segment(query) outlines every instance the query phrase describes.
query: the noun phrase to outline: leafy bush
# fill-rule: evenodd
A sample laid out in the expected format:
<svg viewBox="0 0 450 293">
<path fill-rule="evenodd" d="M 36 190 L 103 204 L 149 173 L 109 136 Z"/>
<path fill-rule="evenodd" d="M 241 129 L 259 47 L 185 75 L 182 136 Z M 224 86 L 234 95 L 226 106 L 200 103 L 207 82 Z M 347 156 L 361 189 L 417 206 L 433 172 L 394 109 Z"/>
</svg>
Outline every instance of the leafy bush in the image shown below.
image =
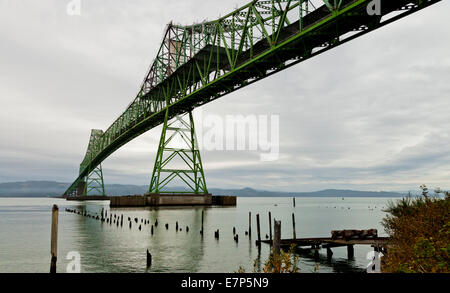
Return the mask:
<svg viewBox="0 0 450 293">
<path fill-rule="evenodd" d="M 388 214 L 383 220 L 383 225 L 386 231 L 391 238 L 388 248 L 387 254 L 382 258 L 382 268 L 383 272 L 428 273 L 438 273 L 449 272 L 450 230 L 450 194 L 445 192 L 445 198 L 431 197 L 428 194 L 428 190 L 424 184 L 422 187 L 422 197 L 413 198 L 410 196 L 396 202 L 390 202 L 387 209 L 385 210 Z"/>
<path fill-rule="evenodd" d="M 280 254 L 274 254 L 272 253 L 266 262 L 263 268 L 264 273 L 299 273 L 298 261 L 299 263 L 299 256 L 295 252 L 295 245 L 291 245 L 289 252 L 280 251 Z"/>
<path fill-rule="evenodd" d="M 299 256 L 295 252 L 295 247 L 294 243 L 290 248 L 288 252 L 280 251 L 280 254 L 275 254 L 271 253 L 271 254 L 265 263 L 262 269 L 264 273 L 299 273 L 298 261 L 299 263 Z M 258 272 L 258 259 L 255 259 L 253 267 L 253 272 L 256 273 Z M 246 273 L 245 269 L 241 265 L 236 273 Z"/>
</svg>

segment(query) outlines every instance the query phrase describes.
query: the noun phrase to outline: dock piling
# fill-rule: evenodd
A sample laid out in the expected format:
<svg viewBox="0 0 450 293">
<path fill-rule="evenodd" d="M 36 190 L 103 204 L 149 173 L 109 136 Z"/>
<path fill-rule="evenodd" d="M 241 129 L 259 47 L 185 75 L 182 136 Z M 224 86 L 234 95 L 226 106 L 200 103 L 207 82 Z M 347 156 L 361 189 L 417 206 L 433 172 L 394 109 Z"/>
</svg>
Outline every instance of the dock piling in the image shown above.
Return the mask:
<svg viewBox="0 0 450 293">
<path fill-rule="evenodd" d="M 327 252 L 327 260 L 330 261 L 331 261 L 333 253 L 331 248 L 329 247 L 326 248 Z"/>
<path fill-rule="evenodd" d="M 275 255 L 279 255 L 280 253 L 281 235 L 281 221 L 276 221 L 275 219 L 274 224 L 274 231 L 273 250 L 273 254 Z"/>
<path fill-rule="evenodd" d="M 152 260 L 152 256 L 148 249 L 147 250 L 147 268 L 151 267 Z"/>
<path fill-rule="evenodd" d="M 257 227 L 257 235 L 258 239 L 257 243 L 258 247 L 261 243 L 260 227 L 260 221 L 259 214 L 256 215 Z"/>
<path fill-rule="evenodd" d="M 55 204 L 52 209 L 52 214 L 51 235 L 51 258 L 50 273 L 56 273 L 57 253 L 57 244 L 58 224 L 58 217 L 59 209 L 57 205 Z"/>
<path fill-rule="evenodd" d="M 348 245 L 347 248 L 348 259 L 350 259 L 354 258 L 354 246 L 352 245 Z"/>
<path fill-rule="evenodd" d="M 317 263 L 320 259 L 319 254 L 319 245 L 314 245 L 314 258 Z"/>
<path fill-rule="evenodd" d="M 269 234 L 271 242 L 272 240 L 272 220 L 271 213 L 269 210 Z"/>
<path fill-rule="evenodd" d="M 295 215 L 296 214 L 292 213 L 292 217 L 293 229 L 293 238 L 295 241 L 296 237 L 296 233 L 295 222 Z"/>
<path fill-rule="evenodd" d="M 203 235 L 204 227 L 204 210 L 202 210 L 201 223 L 201 232 L 200 230 L 201 235 Z"/>
<path fill-rule="evenodd" d="M 249 212 L 249 227 L 248 232 L 250 238 L 251 236 L 251 212 Z"/>
</svg>

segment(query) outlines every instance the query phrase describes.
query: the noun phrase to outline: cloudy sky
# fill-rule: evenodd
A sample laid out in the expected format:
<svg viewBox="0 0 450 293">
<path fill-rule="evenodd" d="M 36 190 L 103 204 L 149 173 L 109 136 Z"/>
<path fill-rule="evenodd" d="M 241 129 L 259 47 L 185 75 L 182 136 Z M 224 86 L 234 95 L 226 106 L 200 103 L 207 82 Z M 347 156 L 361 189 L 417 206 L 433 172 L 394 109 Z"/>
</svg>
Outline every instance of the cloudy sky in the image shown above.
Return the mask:
<svg viewBox="0 0 450 293">
<path fill-rule="evenodd" d="M 201 108 L 201 115 L 216 115 L 224 118 L 228 115 L 280 115 L 280 155 L 277 161 L 261 162 L 259 151 L 203 151 L 202 156 L 209 187 L 236 188 L 250 187 L 259 189 L 293 191 L 310 191 L 328 188 L 347 188 L 365 190 L 411 190 L 424 183 L 432 187 L 450 188 L 450 28 L 447 23 L 450 1 L 443 1 L 431 7 L 220 99 Z M 212 20 L 248 2 L 248 0 L 186 0 L 182 1 L 168 0 L 81 0 L 81 16 L 69 16 L 65 9 L 70 0 L 0 0 L 0 182 L 31 180 L 50 180 L 70 182 L 77 176 L 78 167 L 84 155 L 92 127 L 105 130 L 120 114 L 136 95 L 145 74 L 159 47 L 165 26 L 170 21 L 183 24 Z M 153 166 L 160 132 L 159 127 L 144 134 L 115 153 L 102 164 L 106 183 L 148 184 Z"/>
</svg>

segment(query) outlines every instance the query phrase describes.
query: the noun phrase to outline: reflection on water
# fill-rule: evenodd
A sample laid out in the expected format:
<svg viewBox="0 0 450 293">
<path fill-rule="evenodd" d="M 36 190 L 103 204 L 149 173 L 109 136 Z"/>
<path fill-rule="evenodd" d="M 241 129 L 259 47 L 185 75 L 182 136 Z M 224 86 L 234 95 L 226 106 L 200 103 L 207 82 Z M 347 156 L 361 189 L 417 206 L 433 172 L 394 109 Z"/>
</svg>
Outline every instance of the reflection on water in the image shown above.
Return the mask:
<svg viewBox="0 0 450 293">
<path fill-rule="evenodd" d="M 66 255 L 71 251 L 78 251 L 81 256 L 81 272 L 236 272 L 241 265 L 248 272 L 255 270 L 260 271 L 270 252 L 270 247 L 264 243 L 259 250 L 255 243 L 256 237 L 256 214 L 260 213 L 261 223 L 261 238 L 269 233 L 268 212 L 272 212 L 272 217 L 282 221 L 282 238 L 292 238 L 292 213 L 295 213 L 297 237 L 322 237 L 330 235 L 330 230 L 341 229 L 363 229 L 376 228 L 383 237 L 383 229 L 380 223 L 384 215 L 382 210 L 388 200 L 376 198 L 296 198 L 296 208 L 292 207 L 292 198 L 238 198 L 238 207 L 193 207 L 109 209 L 108 202 L 87 202 L 79 203 L 69 202 L 59 199 L 0 199 L 0 272 L 47 272 L 49 268 L 50 254 L 50 222 L 51 206 L 55 203 L 60 205 L 58 257 L 58 272 L 65 272 L 68 262 Z M 355 246 L 355 257 L 351 260 L 347 260 L 347 252 L 345 247 L 333 249 L 333 259 L 328 262 L 325 250 L 321 250 L 318 263 L 310 249 L 299 249 L 301 272 L 313 272 L 317 265 L 319 272 L 362 272 L 367 264 L 366 255 L 372 249 L 368 246 Z M 64 211 L 67 208 L 81 210 L 93 215 L 100 214 L 103 207 L 110 214 L 124 217 L 123 227 Z M 248 228 L 248 212 L 252 212 L 252 237 L 245 236 L 245 232 Z M 148 248 L 152 255 L 152 268 L 146 269 L 146 252 Z M 204 236 L 200 236 L 202 211 L 204 211 Z M 240 238 L 237 244 L 233 238 L 233 226 Z M 220 229 L 220 239 L 215 239 L 213 232 Z M 157 220 L 158 224 L 151 236 L 151 227 Z M 182 231 L 174 231 L 177 220 Z M 128 216 L 133 220 L 131 230 L 128 224 Z M 145 225 L 141 223 L 141 219 L 149 220 L 150 224 Z M 134 218 L 140 219 L 138 224 L 134 222 Z M 167 222 L 170 229 L 164 228 Z M 143 230 L 138 229 L 140 224 Z"/>
</svg>

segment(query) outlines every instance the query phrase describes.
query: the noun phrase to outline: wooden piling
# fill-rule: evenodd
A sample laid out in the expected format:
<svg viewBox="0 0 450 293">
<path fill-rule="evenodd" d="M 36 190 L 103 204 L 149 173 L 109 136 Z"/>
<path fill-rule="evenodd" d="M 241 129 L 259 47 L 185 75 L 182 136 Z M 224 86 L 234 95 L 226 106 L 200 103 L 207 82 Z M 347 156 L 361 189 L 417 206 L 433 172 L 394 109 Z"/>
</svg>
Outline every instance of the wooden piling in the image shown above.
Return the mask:
<svg viewBox="0 0 450 293">
<path fill-rule="evenodd" d="M 147 268 L 151 267 L 152 261 L 152 255 L 150 253 L 148 249 L 147 250 Z"/>
<path fill-rule="evenodd" d="M 51 236 L 51 258 L 50 273 L 56 273 L 57 253 L 57 245 L 58 225 L 58 217 L 59 209 L 57 205 L 53 205 L 52 212 Z"/>
<path fill-rule="evenodd" d="M 347 249 L 348 259 L 350 259 L 354 258 L 354 246 L 352 245 L 347 245 Z"/>
<path fill-rule="evenodd" d="M 296 200 L 294 196 L 293 199 L 293 207 L 296 207 Z"/>
<path fill-rule="evenodd" d="M 270 239 L 272 242 L 272 221 L 271 212 L 269 212 L 269 233 Z"/>
<path fill-rule="evenodd" d="M 280 253 L 281 234 L 281 221 L 276 221 L 275 219 L 274 224 L 274 230 L 273 249 L 273 254 L 275 255 L 279 255 Z"/>
<path fill-rule="evenodd" d="M 201 223 L 201 232 L 200 230 L 201 235 L 203 235 L 204 229 L 204 210 L 202 210 Z"/>
<path fill-rule="evenodd" d="M 249 227 L 248 232 L 250 238 L 251 236 L 251 212 L 249 212 Z"/>
<path fill-rule="evenodd" d="M 320 259 L 319 254 L 319 249 L 318 245 L 315 245 L 314 248 L 314 258 L 317 263 Z"/>
<path fill-rule="evenodd" d="M 259 214 L 256 215 L 257 227 L 257 234 L 258 240 L 257 244 L 260 245 L 261 245 L 260 227 L 260 221 Z"/>
<path fill-rule="evenodd" d="M 295 221 L 295 217 L 294 213 L 292 213 L 292 217 L 293 229 L 293 239 L 296 239 L 296 234 Z"/>
<path fill-rule="evenodd" d="M 330 261 L 331 261 L 333 253 L 331 248 L 329 247 L 327 247 L 327 260 Z"/>
</svg>

